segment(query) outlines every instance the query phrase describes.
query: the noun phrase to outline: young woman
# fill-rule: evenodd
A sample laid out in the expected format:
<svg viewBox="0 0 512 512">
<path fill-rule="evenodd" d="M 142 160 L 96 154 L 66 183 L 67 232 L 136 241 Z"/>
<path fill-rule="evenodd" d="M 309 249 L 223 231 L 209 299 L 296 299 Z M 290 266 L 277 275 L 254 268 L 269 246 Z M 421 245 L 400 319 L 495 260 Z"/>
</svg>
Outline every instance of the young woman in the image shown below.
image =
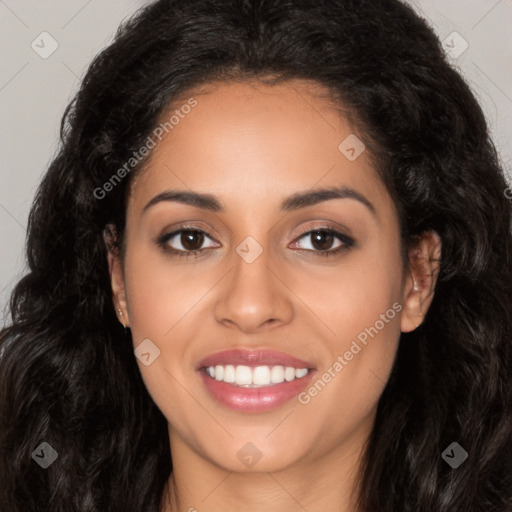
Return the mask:
<svg viewBox="0 0 512 512">
<path fill-rule="evenodd" d="M 447 64 L 439 42 L 423 20 L 400 1 L 310 0 L 162 0 L 149 5 L 121 27 L 114 42 L 93 61 L 78 93 L 63 116 L 61 149 L 41 183 L 29 219 L 27 255 L 30 270 L 12 292 L 12 323 L 0 335 L 0 509 L 11 512 L 159 512 L 196 511 L 467 512 L 512 510 L 512 266 L 511 201 L 506 197 L 507 186 L 481 110 L 462 77 Z"/>
</svg>

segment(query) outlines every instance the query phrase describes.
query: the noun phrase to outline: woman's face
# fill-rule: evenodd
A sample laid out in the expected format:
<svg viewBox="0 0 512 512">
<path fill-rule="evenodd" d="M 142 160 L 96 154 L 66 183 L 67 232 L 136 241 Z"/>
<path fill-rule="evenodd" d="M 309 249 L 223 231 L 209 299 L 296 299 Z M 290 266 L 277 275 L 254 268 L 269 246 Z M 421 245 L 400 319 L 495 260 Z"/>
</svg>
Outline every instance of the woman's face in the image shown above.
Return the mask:
<svg viewBox="0 0 512 512">
<path fill-rule="evenodd" d="M 181 110 L 182 117 L 156 145 L 147 169 L 133 182 L 127 212 L 125 262 L 109 255 L 115 303 L 125 314 L 119 319 L 130 326 L 140 371 L 150 395 L 168 420 L 172 457 L 186 452 L 232 471 L 275 471 L 353 451 L 371 430 L 378 401 L 392 368 L 401 331 L 411 331 L 423 320 L 419 313 L 423 283 L 416 290 L 412 274 L 405 273 L 401 256 L 398 217 L 395 206 L 371 164 L 360 135 L 319 97 L 311 84 L 297 81 L 274 86 L 234 83 L 212 86 L 193 95 L 198 106 Z M 319 189 L 331 189 L 337 193 L 314 194 Z M 215 367 L 214 379 L 204 367 Z M 259 383 L 259 387 L 244 387 L 248 382 Z M 195 194 L 208 195 L 207 200 L 196 198 Z M 186 251 L 201 250 L 187 257 Z"/>
</svg>

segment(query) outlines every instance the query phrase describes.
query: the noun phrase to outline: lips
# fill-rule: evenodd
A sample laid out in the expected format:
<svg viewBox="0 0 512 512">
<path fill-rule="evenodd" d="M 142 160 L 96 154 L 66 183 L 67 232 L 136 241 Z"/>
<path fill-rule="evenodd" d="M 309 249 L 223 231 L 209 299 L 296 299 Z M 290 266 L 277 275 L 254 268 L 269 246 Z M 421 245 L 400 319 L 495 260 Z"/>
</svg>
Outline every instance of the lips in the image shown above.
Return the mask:
<svg viewBox="0 0 512 512">
<path fill-rule="evenodd" d="M 310 362 L 297 358 L 283 352 L 268 350 L 246 350 L 237 349 L 223 351 L 210 355 L 199 362 L 196 369 L 207 392 L 216 402 L 232 410 L 243 413 L 260 413 L 274 409 L 288 402 L 299 394 L 312 380 L 316 372 L 314 365 Z M 266 380 L 266 384 L 257 386 L 251 385 L 244 385 L 241 381 L 244 376 L 249 378 L 251 373 L 255 374 L 266 373 L 266 379 L 260 375 L 258 379 Z M 268 373 L 272 367 L 272 382 L 268 381 Z M 231 374 L 231 378 L 226 378 L 228 368 Z M 284 369 L 286 378 L 281 374 Z M 295 375 L 288 375 L 295 372 Z"/>
<path fill-rule="evenodd" d="M 274 366 L 278 365 L 288 367 L 314 369 L 314 365 L 310 362 L 305 361 L 292 356 L 286 353 L 272 350 L 249 350 L 234 349 L 227 350 L 213 354 L 201 360 L 197 366 L 197 370 L 213 366 L 222 365 L 243 365 L 251 367 L 260 366 Z"/>
</svg>

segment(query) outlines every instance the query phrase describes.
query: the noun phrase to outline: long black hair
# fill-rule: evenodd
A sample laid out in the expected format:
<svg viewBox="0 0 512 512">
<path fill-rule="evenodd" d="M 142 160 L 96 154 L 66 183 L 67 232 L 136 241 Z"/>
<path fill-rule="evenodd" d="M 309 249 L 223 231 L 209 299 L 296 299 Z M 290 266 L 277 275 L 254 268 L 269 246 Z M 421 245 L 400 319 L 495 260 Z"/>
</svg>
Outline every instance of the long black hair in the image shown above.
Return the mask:
<svg viewBox="0 0 512 512">
<path fill-rule="evenodd" d="M 463 512 L 512 510 L 512 203 L 505 195 L 507 184 L 481 109 L 464 80 L 447 62 L 440 43 L 426 22 L 397 0 L 159 0 L 138 11 L 120 27 L 114 41 L 94 59 L 62 119 L 60 149 L 43 178 L 29 217 L 27 244 L 28 274 L 19 281 L 11 296 L 12 323 L 0 333 L 0 510 L 11 512 L 127 512 L 157 512 L 172 465 L 166 419 L 149 396 L 136 364 L 130 335 L 125 336 L 113 309 L 103 230 L 112 221 L 122 241 L 128 186 L 148 160 L 142 157 L 118 180 L 108 181 L 139 152 L 170 105 L 197 85 L 217 81 L 256 79 L 269 84 L 291 79 L 308 79 L 328 87 L 332 99 L 356 119 L 377 162 L 383 180 L 398 208 L 403 248 L 411 246 L 417 236 L 429 228 L 438 232 L 443 243 L 439 275 L 431 307 L 421 327 L 402 336 L 392 373 L 379 402 L 376 421 L 362 460 L 360 504 L 365 510 L 379 512 Z M 454 469 L 441 454 L 455 441 L 469 454 L 467 460 Z M 46 470 L 36 463 L 38 450 L 50 453 L 47 442 L 59 456 Z"/>
</svg>

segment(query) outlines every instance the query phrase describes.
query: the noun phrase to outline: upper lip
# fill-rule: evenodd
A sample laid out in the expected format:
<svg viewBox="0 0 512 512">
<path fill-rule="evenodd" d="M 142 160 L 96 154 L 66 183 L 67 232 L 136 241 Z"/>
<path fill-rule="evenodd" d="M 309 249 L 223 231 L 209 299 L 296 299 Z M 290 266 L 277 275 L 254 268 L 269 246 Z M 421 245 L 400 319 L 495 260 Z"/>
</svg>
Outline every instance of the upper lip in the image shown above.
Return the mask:
<svg viewBox="0 0 512 512">
<path fill-rule="evenodd" d="M 252 367 L 257 366 L 270 366 L 279 365 L 287 367 L 302 368 L 313 369 L 313 364 L 297 358 L 283 352 L 272 350 L 264 350 L 233 349 L 226 350 L 212 354 L 201 360 L 198 364 L 197 369 L 219 365 L 243 365 Z"/>
</svg>

